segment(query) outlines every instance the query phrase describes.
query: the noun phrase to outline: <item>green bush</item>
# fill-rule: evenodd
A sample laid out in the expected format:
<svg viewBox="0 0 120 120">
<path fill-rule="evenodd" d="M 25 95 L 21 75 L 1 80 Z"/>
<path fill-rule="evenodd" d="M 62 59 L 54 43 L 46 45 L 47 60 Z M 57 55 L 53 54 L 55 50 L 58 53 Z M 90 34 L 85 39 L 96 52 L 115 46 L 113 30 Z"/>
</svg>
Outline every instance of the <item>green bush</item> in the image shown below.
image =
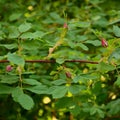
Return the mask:
<svg viewBox="0 0 120 120">
<path fill-rule="evenodd" d="M 27 119 L 35 120 L 87 120 L 116 120 L 120 119 L 120 107 L 119 109 L 120 101 L 120 96 L 119 92 L 120 88 L 120 39 L 120 16 L 119 1 L 109 0 L 69 0 L 63 1 L 65 0 L 21 0 L 17 1 L 13 0 L 1 0 L 0 3 L 0 107 L 2 108 L 0 111 L 0 120 L 29 120 Z"/>
</svg>

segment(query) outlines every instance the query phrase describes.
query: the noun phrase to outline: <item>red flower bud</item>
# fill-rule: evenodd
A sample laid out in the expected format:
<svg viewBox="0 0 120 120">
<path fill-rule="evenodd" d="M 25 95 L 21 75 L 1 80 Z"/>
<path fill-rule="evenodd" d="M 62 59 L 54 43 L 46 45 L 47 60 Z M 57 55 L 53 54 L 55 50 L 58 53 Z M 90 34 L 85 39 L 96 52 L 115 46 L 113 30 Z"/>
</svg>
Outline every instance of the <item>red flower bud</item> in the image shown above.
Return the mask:
<svg viewBox="0 0 120 120">
<path fill-rule="evenodd" d="M 103 38 L 102 37 L 101 42 L 102 46 L 104 47 L 108 47 L 108 45 L 107 41 Z"/>
<path fill-rule="evenodd" d="M 71 73 L 69 72 L 65 72 L 67 78 L 71 78 Z"/>
<path fill-rule="evenodd" d="M 64 23 L 63 28 L 67 29 L 68 27 L 67 23 Z"/>
<path fill-rule="evenodd" d="M 12 71 L 13 67 L 11 65 L 7 65 L 6 68 L 7 73 L 8 72 Z"/>
</svg>

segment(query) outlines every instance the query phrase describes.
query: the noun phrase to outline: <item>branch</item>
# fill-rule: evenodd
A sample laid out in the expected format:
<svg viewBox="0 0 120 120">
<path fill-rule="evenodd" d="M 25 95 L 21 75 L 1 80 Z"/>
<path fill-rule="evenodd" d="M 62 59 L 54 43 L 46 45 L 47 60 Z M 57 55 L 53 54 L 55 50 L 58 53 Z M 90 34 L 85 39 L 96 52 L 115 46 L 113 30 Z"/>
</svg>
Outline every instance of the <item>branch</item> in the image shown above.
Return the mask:
<svg viewBox="0 0 120 120">
<path fill-rule="evenodd" d="M 54 60 L 27 60 L 24 62 L 33 63 L 56 63 L 56 61 Z M 65 60 L 65 62 L 72 62 L 76 63 L 74 62 L 82 63 L 86 63 L 95 64 L 99 64 L 99 62 L 90 61 L 86 60 Z M 10 61 L 7 60 L 0 60 L 0 63 L 6 63 Z"/>
</svg>

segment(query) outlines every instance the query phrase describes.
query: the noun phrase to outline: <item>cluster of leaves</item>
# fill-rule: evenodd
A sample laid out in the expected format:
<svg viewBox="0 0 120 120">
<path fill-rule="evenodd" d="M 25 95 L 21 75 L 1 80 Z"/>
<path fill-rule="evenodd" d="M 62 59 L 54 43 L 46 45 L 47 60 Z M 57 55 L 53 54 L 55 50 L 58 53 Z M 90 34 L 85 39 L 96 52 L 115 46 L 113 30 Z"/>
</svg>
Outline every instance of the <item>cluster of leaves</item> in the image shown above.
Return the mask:
<svg viewBox="0 0 120 120">
<path fill-rule="evenodd" d="M 72 0 L 74 1 L 66 0 L 58 0 L 54 1 L 50 0 L 28 0 L 25 4 L 23 0 L 15 1 L 5 0 L 0 2 L 0 68 L 0 105 L 2 109 L 0 112 L 0 120 L 8 119 L 6 120 L 20 119 L 24 120 L 31 119 L 41 120 L 45 119 L 52 120 L 57 119 L 64 120 L 92 120 L 111 119 L 113 120 L 120 119 L 120 107 L 119 109 L 120 101 L 120 96 L 119 92 L 120 88 L 120 55 L 120 29 L 119 25 L 120 21 L 120 16 L 119 1 L 108 0 Z M 43 62 L 41 63 L 35 63 L 40 60 L 54 60 L 50 63 Z M 76 62 L 66 62 L 66 60 L 79 60 L 84 61 L 84 63 Z M 106 40 L 107 44 L 102 47 L 101 40 Z M 90 61 L 89 63 L 85 63 L 85 61 Z M 3 62 L 7 60 L 8 62 Z M 91 63 L 95 62 L 95 64 Z"/>
</svg>

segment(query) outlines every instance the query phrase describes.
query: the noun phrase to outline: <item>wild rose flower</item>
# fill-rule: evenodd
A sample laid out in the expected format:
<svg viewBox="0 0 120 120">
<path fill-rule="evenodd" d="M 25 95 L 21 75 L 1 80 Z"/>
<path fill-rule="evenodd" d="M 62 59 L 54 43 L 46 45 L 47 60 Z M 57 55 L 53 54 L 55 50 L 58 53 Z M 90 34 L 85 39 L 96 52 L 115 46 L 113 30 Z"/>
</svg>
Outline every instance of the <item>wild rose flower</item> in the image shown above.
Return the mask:
<svg viewBox="0 0 120 120">
<path fill-rule="evenodd" d="M 12 71 L 13 67 L 11 65 L 7 65 L 6 68 L 7 73 L 8 72 Z"/>
<path fill-rule="evenodd" d="M 104 47 L 108 47 L 108 45 L 107 41 L 103 38 L 102 37 L 101 42 L 102 46 Z"/>
<path fill-rule="evenodd" d="M 67 29 L 68 27 L 67 23 L 64 23 L 63 28 Z"/>
</svg>

